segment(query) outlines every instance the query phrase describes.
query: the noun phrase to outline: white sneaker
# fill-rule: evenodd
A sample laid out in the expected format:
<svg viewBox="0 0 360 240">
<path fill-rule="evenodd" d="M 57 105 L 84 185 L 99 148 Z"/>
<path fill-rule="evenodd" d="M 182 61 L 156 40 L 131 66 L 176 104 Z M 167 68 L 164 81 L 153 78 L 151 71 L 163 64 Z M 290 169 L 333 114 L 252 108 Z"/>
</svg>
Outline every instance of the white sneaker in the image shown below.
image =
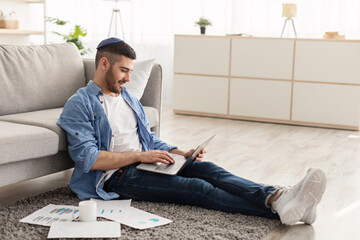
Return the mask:
<svg viewBox="0 0 360 240">
<path fill-rule="evenodd" d="M 305 223 L 306 224 L 311 224 L 315 222 L 316 218 L 317 207 L 316 206 L 312 206 L 312 207 L 307 208 L 304 213 L 300 221 Z"/>
<path fill-rule="evenodd" d="M 311 206 L 306 209 L 300 221 L 305 223 L 306 224 L 311 224 L 315 222 L 316 218 L 317 211 L 317 207 L 315 206 Z M 307 174 L 301 181 L 294 186 L 292 187 L 296 188 L 296 191 L 299 191 L 302 184 L 306 178 Z M 312 172 L 312 168 L 310 168 L 309 170 L 308 168 L 307 175 L 311 170 Z M 317 204 L 319 203 L 320 199 L 319 200 Z"/>
<path fill-rule="evenodd" d="M 288 225 L 293 225 L 299 221 L 303 221 L 310 224 L 316 219 L 316 206 L 320 201 L 325 189 L 326 185 L 326 179 L 325 174 L 322 170 L 318 169 L 309 169 L 307 174 L 304 179 L 297 184 L 293 187 L 289 188 L 284 188 L 282 194 L 276 201 L 272 203 L 273 210 L 277 212 L 280 217 L 282 223 Z"/>
</svg>

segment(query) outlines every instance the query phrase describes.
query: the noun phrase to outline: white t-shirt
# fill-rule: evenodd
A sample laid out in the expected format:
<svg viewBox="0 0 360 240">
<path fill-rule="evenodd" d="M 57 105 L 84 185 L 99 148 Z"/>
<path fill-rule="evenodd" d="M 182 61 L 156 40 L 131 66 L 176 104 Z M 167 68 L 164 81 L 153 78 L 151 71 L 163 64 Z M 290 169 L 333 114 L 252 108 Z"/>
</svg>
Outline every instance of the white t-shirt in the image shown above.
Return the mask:
<svg viewBox="0 0 360 240">
<path fill-rule="evenodd" d="M 142 151 L 142 147 L 137 130 L 138 128 L 136 119 L 133 111 L 130 107 L 125 101 L 121 95 L 115 97 L 104 94 L 99 96 L 101 102 L 105 112 L 107 116 L 113 133 L 112 138 L 110 145 L 109 151 L 114 152 L 138 152 Z M 105 175 L 105 181 L 109 179 L 111 176 L 117 169 L 106 171 Z"/>
</svg>

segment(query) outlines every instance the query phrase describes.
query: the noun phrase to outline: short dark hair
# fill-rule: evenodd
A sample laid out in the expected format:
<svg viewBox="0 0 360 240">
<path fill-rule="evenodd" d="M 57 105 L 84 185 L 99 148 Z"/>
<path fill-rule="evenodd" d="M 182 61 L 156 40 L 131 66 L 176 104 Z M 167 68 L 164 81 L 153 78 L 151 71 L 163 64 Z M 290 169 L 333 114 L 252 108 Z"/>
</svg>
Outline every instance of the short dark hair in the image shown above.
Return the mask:
<svg viewBox="0 0 360 240">
<path fill-rule="evenodd" d="M 101 58 L 106 57 L 109 61 L 111 65 L 121 56 L 125 56 L 131 59 L 136 59 L 136 53 L 132 47 L 123 41 L 119 42 L 106 45 L 102 47 L 98 48 L 95 59 L 95 67 L 97 68 Z"/>
</svg>

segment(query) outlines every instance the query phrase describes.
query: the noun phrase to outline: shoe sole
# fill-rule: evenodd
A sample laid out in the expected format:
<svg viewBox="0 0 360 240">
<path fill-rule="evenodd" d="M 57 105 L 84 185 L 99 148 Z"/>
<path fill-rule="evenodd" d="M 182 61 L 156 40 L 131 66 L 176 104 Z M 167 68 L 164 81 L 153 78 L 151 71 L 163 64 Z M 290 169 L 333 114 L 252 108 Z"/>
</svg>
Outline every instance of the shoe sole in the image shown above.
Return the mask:
<svg viewBox="0 0 360 240">
<path fill-rule="evenodd" d="M 315 207 L 320 201 L 325 190 L 326 184 L 326 179 L 325 174 L 322 170 L 318 169 L 311 169 L 306 176 L 300 190 L 299 191 L 290 203 L 285 206 L 282 212 L 281 216 L 281 220 L 283 224 L 289 225 L 293 225 L 301 219 L 306 209 L 310 207 Z"/>
</svg>

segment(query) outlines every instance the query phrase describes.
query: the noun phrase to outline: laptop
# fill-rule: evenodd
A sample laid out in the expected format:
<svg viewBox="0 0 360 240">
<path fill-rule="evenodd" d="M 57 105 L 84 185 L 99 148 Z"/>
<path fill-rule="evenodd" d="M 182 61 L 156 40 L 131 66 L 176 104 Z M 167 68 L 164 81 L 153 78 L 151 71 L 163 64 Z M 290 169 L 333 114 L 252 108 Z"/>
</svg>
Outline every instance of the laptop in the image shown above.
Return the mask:
<svg viewBox="0 0 360 240">
<path fill-rule="evenodd" d="M 197 156 L 201 151 L 205 149 L 205 148 L 215 136 L 215 134 L 214 134 L 197 147 L 193 153 L 190 157 L 186 158 L 184 156 L 170 153 L 170 155 L 174 158 L 175 162 L 175 163 L 171 164 L 157 163 L 143 163 L 139 164 L 136 168 L 142 170 L 154 172 L 164 174 L 171 175 L 175 175 L 177 174 L 187 166 L 191 161 L 195 160 Z"/>
</svg>

